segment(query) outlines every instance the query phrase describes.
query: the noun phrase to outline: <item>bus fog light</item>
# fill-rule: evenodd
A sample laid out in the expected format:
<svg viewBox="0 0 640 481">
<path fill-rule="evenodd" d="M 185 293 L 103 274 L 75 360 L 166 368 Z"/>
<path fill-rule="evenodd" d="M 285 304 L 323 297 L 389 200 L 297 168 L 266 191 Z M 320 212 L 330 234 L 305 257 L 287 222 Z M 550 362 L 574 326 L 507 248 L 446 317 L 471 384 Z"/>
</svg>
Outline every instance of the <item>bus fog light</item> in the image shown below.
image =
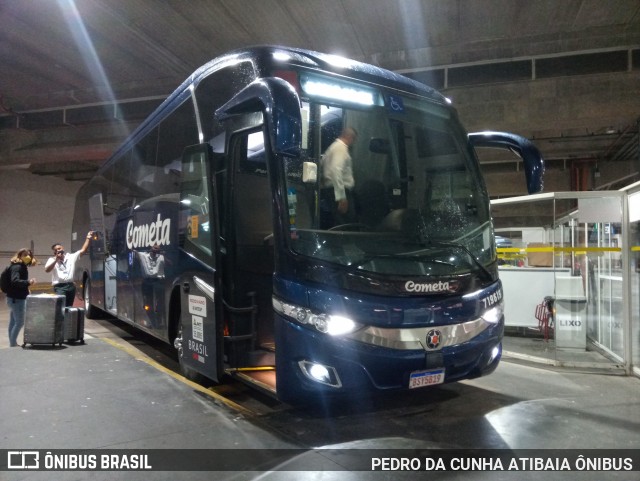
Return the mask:
<svg viewBox="0 0 640 481">
<path fill-rule="evenodd" d="M 298 363 L 301 370 L 306 377 L 312 381 L 327 385 L 334 387 L 341 387 L 341 382 L 335 368 L 318 363 L 307 361 L 305 360 Z"/>
<path fill-rule="evenodd" d="M 330 381 L 330 377 L 328 369 L 324 366 L 319 364 L 313 364 L 309 370 L 309 374 L 315 379 L 321 382 L 327 383 Z"/>
<path fill-rule="evenodd" d="M 491 352 L 491 355 L 487 364 L 491 364 L 499 356 L 501 352 L 501 344 L 495 345 Z"/>
</svg>

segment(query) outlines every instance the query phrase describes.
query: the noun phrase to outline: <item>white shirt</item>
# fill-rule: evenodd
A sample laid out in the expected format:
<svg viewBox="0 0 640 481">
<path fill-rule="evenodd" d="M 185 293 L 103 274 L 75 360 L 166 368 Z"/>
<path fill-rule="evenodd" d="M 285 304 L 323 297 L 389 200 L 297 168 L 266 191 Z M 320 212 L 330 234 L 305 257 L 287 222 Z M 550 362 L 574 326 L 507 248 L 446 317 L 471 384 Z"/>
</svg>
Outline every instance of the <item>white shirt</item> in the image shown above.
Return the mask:
<svg viewBox="0 0 640 481">
<path fill-rule="evenodd" d="M 52 273 L 52 284 L 73 282 L 74 280 L 75 264 L 81 253 L 78 251 L 73 253 L 66 253 L 62 262 L 56 262 L 56 257 L 50 257 L 45 264 L 45 269 L 55 263 Z"/>
<path fill-rule="evenodd" d="M 352 160 L 347 145 L 340 139 L 336 139 L 325 152 L 322 164 L 323 170 L 323 181 L 324 187 L 329 187 L 333 186 L 334 190 L 335 200 L 338 201 L 346 198 L 345 189 L 353 188 L 354 182 L 352 167 Z"/>
</svg>

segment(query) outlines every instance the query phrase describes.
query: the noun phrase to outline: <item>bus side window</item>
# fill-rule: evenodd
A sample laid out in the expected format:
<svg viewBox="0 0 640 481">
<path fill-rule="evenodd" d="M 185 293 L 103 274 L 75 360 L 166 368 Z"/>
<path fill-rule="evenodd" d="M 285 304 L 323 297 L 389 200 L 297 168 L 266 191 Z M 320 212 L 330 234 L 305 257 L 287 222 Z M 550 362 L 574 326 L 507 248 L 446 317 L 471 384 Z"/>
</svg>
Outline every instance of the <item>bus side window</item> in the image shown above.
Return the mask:
<svg viewBox="0 0 640 481">
<path fill-rule="evenodd" d="M 197 151 L 190 153 L 186 153 L 182 162 L 182 177 L 180 201 L 181 207 L 181 227 L 185 229 L 185 245 L 192 244 L 196 249 L 195 254 L 203 254 L 210 259 L 213 252 L 211 229 L 216 225 L 210 214 L 210 198 L 208 178 L 208 167 L 205 153 L 201 151 Z"/>
<path fill-rule="evenodd" d="M 160 124 L 157 154 L 152 187 L 155 196 L 169 193 L 178 192 L 179 186 L 176 174 L 181 169 L 180 160 L 185 147 L 198 143 L 198 129 L 192 102 L 189 98 L 173 112 Z"/>
</svg>

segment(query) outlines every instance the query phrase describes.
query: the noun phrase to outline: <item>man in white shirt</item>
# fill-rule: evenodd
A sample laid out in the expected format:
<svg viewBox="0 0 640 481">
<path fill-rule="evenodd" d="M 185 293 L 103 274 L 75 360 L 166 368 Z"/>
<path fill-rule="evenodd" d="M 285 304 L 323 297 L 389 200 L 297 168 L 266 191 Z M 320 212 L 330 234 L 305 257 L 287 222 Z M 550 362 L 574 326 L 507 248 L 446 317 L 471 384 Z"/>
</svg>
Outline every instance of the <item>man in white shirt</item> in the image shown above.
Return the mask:
<svg viewBox="0 0 640 481">
<path fill-rule="evenodd" d="M 354 143 L 357 137 L 357 131 L 350 127 L 346 127 L 341 134 L 329 147 L 325 152 L 322 162 L 321 215 L 321 228 L 327 228 L 346 223 L 353 222 L 353 202 L 350 198 L 351 192 L 355 184 L 353 176 L 352 161 L 348 148 Z"/>
<path fill-rule="evenodd" d="M 73 253 L 65 253 L 64 248 L 59 242 L 52 245 L 54 256 L 49 258 L 45 265 L 45 272 L 52 272 L 52 281 L 54 292 L 59 295 L 64 295 L 66 299 L 66 306 L 72 306 L 74 301 L 76 290 L 74 282 L 75 265 L 78 258 L 84 254 L 88 250 L 93 234 L 91 230 L 87 235 L 84 243 L 80 250 Z"/>
</svg>

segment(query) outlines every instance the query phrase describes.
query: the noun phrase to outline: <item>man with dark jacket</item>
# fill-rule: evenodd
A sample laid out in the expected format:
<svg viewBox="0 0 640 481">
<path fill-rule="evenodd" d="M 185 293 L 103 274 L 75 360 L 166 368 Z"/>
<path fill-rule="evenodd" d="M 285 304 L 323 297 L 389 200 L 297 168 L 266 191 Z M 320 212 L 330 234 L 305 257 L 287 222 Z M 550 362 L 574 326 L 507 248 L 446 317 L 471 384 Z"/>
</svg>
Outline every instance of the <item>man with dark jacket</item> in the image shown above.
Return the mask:
<svg viewBox="0 0 640 481">
<path fill-rule="evenodd" d="M 17 338 L 24 324 L 26 304 L 26 298 L 29 293 L 29 286 L 35 284 L 35 279 L 28 279 L 28 266 L 35 265 L 36 262 L 30 249 L 22 248 L 14 255 L 11 260 L 9 276 L 10 280 L 7 290 L 7 304 L 10 311 L 8 330 L 10 347 L 18 346 Z"/>
</svg>

